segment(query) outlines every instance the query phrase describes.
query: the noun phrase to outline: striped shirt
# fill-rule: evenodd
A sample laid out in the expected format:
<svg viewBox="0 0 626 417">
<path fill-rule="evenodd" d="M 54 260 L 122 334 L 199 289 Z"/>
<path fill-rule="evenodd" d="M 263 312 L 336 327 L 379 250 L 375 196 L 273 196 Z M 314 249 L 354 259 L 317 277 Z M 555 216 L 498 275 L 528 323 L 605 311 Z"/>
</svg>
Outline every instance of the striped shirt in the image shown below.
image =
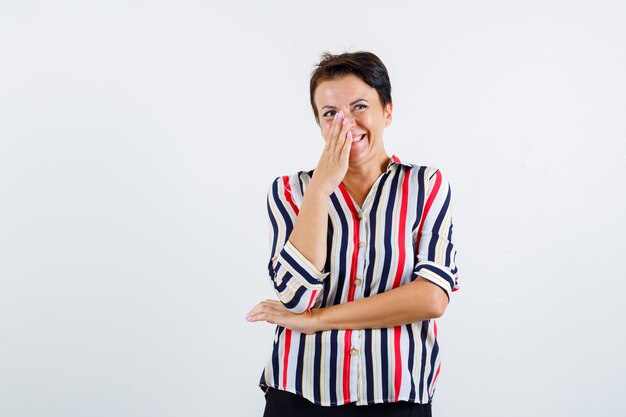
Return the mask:
<svg viewBox="0 0 626 417">
<path fill-rule="evenodd" d="M 451 190 L 445 176 L 436 168 L 404 163 L 394 154 L 386 169 L 376 180 L 360 208 L 341 183 L 328 199 L 327 257 L 324 269 L 320 271 L 288 241 L 307 187 L 313 175 L 313 170 L 279 177 L 274 180 L 267 194 L 271 251 L 268 270 L 272 285 L 280 301 L 292 312 L 301 313 L 310 308 L 319 308 L 352 301 L 387 291 L 410 282 L 419 275 L 440 287 L 448 296 L 458 289 L 455 247 L 452 242 L 452 222 L 450 208 Z M 264 392 L 269 387 L 288 391 L 301 396 L 318 405 L 333 406 L 354 402 L 358 405 L 401 401 L 431 403 L 441 364 L 435 319 L 390 328 L 333 330 L 321 331 L 308 335 L 279 326 L 275 330 L 272 351 L 260 378 L 259 386 Z"/>
</svg>

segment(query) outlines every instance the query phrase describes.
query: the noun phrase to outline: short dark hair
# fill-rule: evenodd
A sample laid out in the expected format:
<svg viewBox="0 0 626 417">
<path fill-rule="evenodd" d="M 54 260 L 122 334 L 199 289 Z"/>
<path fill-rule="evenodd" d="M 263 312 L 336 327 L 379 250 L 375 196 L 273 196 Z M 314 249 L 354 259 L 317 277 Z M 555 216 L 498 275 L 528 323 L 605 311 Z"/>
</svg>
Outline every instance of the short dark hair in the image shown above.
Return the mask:
<svg viewBox="0 0 626 417">
<path fill-rule="evenodd" d="M 364 51 L 357 52 L 346 52 L 338 55 L 334 55 L 329 52 L 325 52 L 321 54 L 321 59 L 312 73 L 310 83 L 310 101 L 315 117 L 316 122 L 319 124 L 319 115 L 314 100 L 314 93 L 319 84 L 323 81 L 338 78 L 352 73 L 368 85 L 377 91 L 380 102 L 383 107 L 392 102 L 391 95 L 391 86 L 390 81 L 386 67 L 376 55 L 370 52 Z"/>
</svg>

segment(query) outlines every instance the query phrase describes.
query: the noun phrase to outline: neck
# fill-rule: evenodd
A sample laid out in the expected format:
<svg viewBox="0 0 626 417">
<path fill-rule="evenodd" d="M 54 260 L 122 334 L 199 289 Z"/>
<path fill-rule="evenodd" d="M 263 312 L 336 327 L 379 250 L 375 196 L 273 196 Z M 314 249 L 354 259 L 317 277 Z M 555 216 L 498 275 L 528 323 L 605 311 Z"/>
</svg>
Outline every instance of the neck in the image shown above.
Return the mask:
<svg viewBox="0 0 626 417">
<path fill-rule="evenodd" d="M 391 159 L 384 151 L 376 159 L 355 166 L 350 165 L 343 181 L 344 184 L 356 184 L 369 185 L 369 183 L 375 181 L 386 169 Z"/>
</svg>

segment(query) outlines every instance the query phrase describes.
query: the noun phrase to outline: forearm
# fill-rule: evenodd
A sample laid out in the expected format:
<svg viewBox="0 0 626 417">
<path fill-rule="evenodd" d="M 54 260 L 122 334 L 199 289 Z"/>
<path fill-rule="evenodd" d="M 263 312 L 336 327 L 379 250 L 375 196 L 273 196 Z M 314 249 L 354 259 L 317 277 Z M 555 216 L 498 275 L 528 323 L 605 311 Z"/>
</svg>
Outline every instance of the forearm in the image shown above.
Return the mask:
<svg viewBox="0 0 626 417">
<path fill-rule="evenodd" d="M 328 222 L 328 195 L 320 188 L 316 186 L 313 179 L 304 194 L 302 203 L 291 234 L 289 240 L 319 271 L 323 270 L 326 260 L 327 244 Z"/>
<path fill-rule="evenodd" d="M 339 304 L 323 308 L 313 310 L 316 330 L 386 328 L 405 324 L 418 322 L 429 319 L 440 317 L 446 308 L 448 300 L 444 292 L 433 284 L 421 278 L 418 278 L 412 282 L 391 290 L 351 302 Z"/>
</svg>

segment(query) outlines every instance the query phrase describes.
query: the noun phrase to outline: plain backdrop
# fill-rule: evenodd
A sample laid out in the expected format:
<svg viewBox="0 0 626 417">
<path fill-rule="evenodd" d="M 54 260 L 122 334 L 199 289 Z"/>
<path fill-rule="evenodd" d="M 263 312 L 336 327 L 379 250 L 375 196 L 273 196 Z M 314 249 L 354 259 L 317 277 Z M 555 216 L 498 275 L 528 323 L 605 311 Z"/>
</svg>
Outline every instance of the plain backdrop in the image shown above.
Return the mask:
<svg viewBox="0 0 626 417">
<path fill-rule="evenodd" d="M 385 130 L 385 149 L 408 162 L 439 167 L 450 179 L 461 288 L 438 323 L 443 362 L 433 405 L 434 416 L 622 416 L 626 414 L 624 273 L 626 146 L 626 3 L 622 1 L 331 1 L 301 2 L 277 1 L 0 1 L 0 417 L 62 417 L 261 416 L 265 400 L 257 384 L 271 349 L 274 325 L 246 322 L 243 315 L 258 302 L 274 296 L 266 269 L 270 248 L 265 195 L 274 177 L 316 167 L 323 141 L 309 104 L 308 79 L 322 52 L 372 51 L 385 62 L 392 82 L 393 124 Z"/>
</svg>

